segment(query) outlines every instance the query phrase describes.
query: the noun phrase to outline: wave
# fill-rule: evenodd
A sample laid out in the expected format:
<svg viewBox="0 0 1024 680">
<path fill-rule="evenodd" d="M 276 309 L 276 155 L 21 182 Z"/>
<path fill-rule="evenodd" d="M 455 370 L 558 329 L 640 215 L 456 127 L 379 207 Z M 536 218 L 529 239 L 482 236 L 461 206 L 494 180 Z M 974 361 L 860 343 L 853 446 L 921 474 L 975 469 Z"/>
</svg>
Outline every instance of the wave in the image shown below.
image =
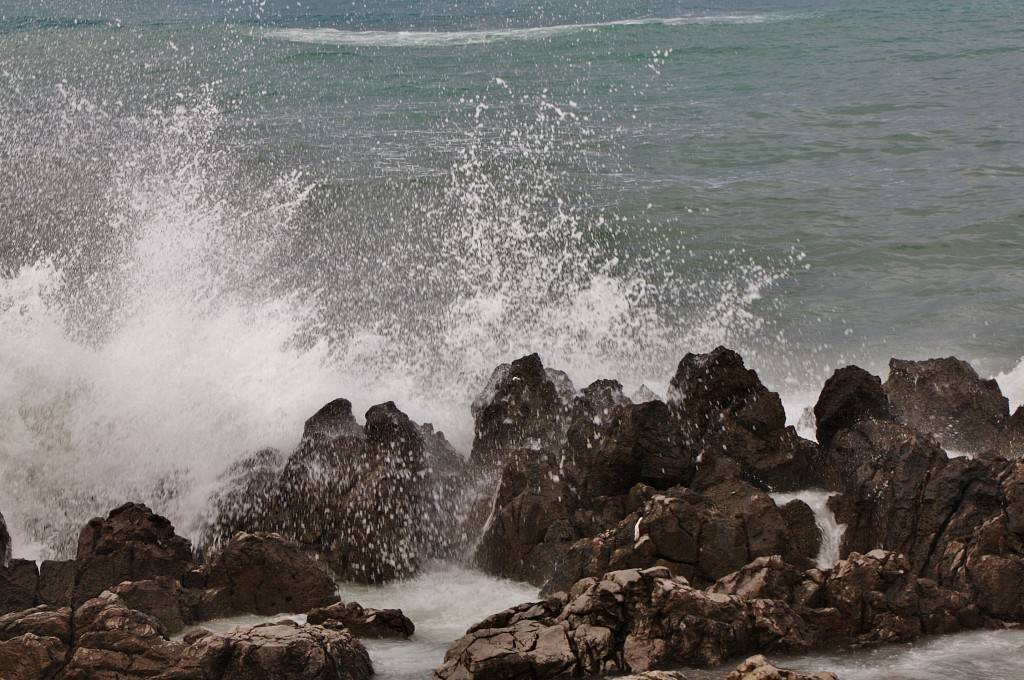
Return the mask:
<svg viewBox="0 0 1024 680">
<path fill-rule="evenodd" d="M 264 35 L 271 38 L 293 42 L 343 46 L 389 47 L 430 47 L 463 46 L 509 42 L 521 42 L 546 40 L 588 32 L 594 32 L 621 27 L 650 26 L 677 26 L 719 24 L 756 24 L 787 19 L 791 15 L 775 14 L 736 14 L 732 15 L 710 15 L 664 18 L 643 18 L 594 23 L 571 24 L 525 28 L 489 29 L 466 31 L 353 31 L 330 28 L 279 28 L 267 30 Z"/>
</svg>

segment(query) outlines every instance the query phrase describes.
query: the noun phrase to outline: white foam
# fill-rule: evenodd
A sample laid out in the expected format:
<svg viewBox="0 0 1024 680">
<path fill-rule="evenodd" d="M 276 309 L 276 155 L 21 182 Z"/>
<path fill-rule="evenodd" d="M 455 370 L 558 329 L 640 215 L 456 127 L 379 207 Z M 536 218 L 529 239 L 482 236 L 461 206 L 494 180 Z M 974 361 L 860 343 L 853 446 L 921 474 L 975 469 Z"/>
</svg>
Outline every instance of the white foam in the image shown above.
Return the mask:
<svg viewBox="0 0 1024 680">
<path fill-rule="evenodd" d="M 1024 358 L 1023 356 L 1018 364 L 1007 372 L 1000 372 L 996 377 L 1002 392 L 1009 400 L 1011 413 L 1024 404 Z"/>
<path fill-rule="evenodd" d="M 671 26 L 718 24 L 754 24 L 783 19 L 784 15 L 748 14 L 728 14 L 663 18 L 645 18 L 593 23 L 571 24 L 541 27 L 462 31 L 352 31 L 329 28 L 283 28 L 266 30 L 265 35 L 270 38 L 294 42 L 344 46 L 402 47 L 414 47 L 462 46 L 497 43 L 546 40 L 586 32 L 596 32 L 608 28 L 652 25 Z"/>
<path fill-rule="evenodd" d="M 792 493 L 772 493 L 771 496 L 780 507 L 793 500 L 799 499 L 807 504 L 814 513 L 815 521 L 820 533 L 821 542 L 818 554 L 815 560 L 816 566 L 822 570 L 832 568 L 841 558 L 840 547 L 847 525 L 838 523 L 834 514 L 827 504 L 829 498 L 837 494 L 833 492 L 817 490 L 806 490 Z"/>
</svg>

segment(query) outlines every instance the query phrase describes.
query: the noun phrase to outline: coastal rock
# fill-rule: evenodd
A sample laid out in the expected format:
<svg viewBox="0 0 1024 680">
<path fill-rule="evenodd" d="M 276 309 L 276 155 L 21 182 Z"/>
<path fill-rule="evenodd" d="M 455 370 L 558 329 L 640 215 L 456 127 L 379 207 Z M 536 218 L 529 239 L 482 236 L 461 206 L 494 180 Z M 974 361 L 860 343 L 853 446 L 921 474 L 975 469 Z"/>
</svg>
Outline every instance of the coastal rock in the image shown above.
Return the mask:
<svg viewBox="0 0 1024 680">
<path fill-rule="evenodd" d="M 971 365 L 954 357 L 919 361 L 892 359 L 889 366 L 890 373 L 884 389 L 895 415 L 900 421 L 921 432 L 933 435 L 944 447 L 971 453 L 992 453 L 1007 457 L 1024 453 L 1011 434 L 1011 420 L 1008 400 L 1002 394 L 996 380 L 982 380 Z"/>
<path fill-rule="evenodd" d="M 62 607 L 70 607 L 72 603 L 76 569 L 75 560 L 44 560 L 39 568 L 38 597 L 39 603 Z"/>
<path fill-rule="evenodd" d="M 200 678 L 214 680 L 276 680 L 283 677 L 292 680 L 369 680 L 374 672 L 366 649 L 348 632 L 310 625 L 301 625 L 289 620 L 284 621 L 237 628 L 226 634 L 214 634 L 199 630 L 185 638 L 192 643 L 181 651 L 181 657 L 173 669 L 161 678 Z"/>
<path fill-rule="evenodd" d="M 683 442 L 700 460 L 707 461 L 715 457 L 727 456 L 737 461 L 746 480 L 762 488 L 778 491 L 791 491 L 809 487 L 818 482 L 814 444 L 798 437 L 794 429 L 785 425 L 786 418 L 780 397 L 762 384 L 755 371 L 746 368 L 739 354 L 722 346 L 706 354 L 688 354 L 682 359 L 670 384 L 668 404 L 677 421 Z"/>
<path fill-rule="evenodd" d="M 806 649 L 812 639 L 809 627 L 785 603 L 765 600 L 754 601 L 696 590 L 664 568 L 610 572 L 599 579 L 587 578 L 574 585 L 570 595 L 513 608 L 471 627 L 447 652 L 444 665 L 435 673 L 438 678 L 475 678 L 522 677 L 543 678 L 609 672 L 642 672 L 670 665 L 717 665 L 731 656 L 759 649 L 789 651 Z"/>
<path fill-rule="evenodd" d="M 762 655 L 755 655 L 741 662 L 732 673 L 726 676 L 726 680 L 838 680 L 837 676 L 830 672 L 804 673 L 776 667 L 766 658 Z"/>
<path fill-rule="evenodd" d="M 837 432 L 869 419 L 884 420 L 893 419 L 888 399 L 879 378 L 856 366 L 848 366 L 837 370 L 826 382 L 814 407 L 817 442 L 823 446 L 828 446 Z"/>
<path fill-rule="evenodd" d="M 173 635 L 181 631 L 192 620 L 187 606 L 184 606 L 185 598 L 184 590 L 179 582 L 165 577 L 158 577 L 157 579 L 122 583 L 111 588 L 110 592 L 114 593 L 131 609 L 144 613 L 160 621 L 168 634 Z"/>
<path fill-rule="evenodd" d="M 12 554 L 12 542 L 7 525 L 6 521 L 1 511 L 0 514 L 0 567 L 6 568 L 11 560 Z"/>
<path fill-rule="evenodd" d="M 0 668 L 3 672 L 2 678 L 14 680 L 50 680 L 57 677 L 63 667 L 67 653 L 67 646 L 59 639 L 52 637 L 41 637 L 32 633 L 26 633 L 0 642 Z"/>
<path fill-rule="evenodd" d="M 223 591 L 233 611 L 264 615 L 286 612 L 299 613 L 337 601 L 335 582 L 311 559 L 302 553 L 298 545 L 275 534 L 238 534 L 215 559 L 209 568 L 205 587 Z"/>
<path fill-rule="evenodd" d="M 94 518 L 82 530 L 79 536 L 73 597 L 73 605 L 78 606 L 109 588 L 122 582 L 144 580 L 163 576 L 179 581 L 191 567 L 193 560 L 190 541 L 175 534 L 173 525 L 165 518 L 155 514 L 146 506 L 138 503 L 127 503 L 110 512 L 106 519 Z"/>
<path fill-rule="evenodd" d="M 54 638 L 60 641 L 64 646 L 71 646 L 71 608 L 58 608 L 42 605 L 27 610 L 14 612 L 0 616 L 0 641 L 6 641 L 25 634 L 32 634 L 42 638 Z"/>
<path fill-rule="evenodd" d="M 398 609 L 367 609 L 355 602 L 346 603 L 338 602 L 328 607 L 311 609 L 307 615 L 307 623 L 333 628 L 340 627 L 346 629 L 358 638 L 388 638 L 407 639 L 416 631 L 413 622 Z"/>
<path fill-rule="evenodd" d="M 0 567 L 0 614 L 5 614 L 30 608 L 36 604 L 36 592 L 38 584 L 38 569 L 35 561 L 20 559 L 11 559 L 6 567 Z"/>
</svg>

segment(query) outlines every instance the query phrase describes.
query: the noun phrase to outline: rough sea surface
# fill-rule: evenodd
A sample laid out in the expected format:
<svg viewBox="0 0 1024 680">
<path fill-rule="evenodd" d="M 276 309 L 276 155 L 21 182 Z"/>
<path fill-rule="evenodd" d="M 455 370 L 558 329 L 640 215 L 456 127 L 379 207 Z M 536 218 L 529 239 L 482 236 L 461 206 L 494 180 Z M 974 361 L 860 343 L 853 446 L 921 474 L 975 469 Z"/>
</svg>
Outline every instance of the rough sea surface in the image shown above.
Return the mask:
<svg viewBox="0 0 1024 680">
<path fill-rule="evenodd" d="M 1024 401 L 1024 14 L 1020 1 L 732 0 L 697 5 L 665 0 L 330 2 L 326 0 L 4 0 L 0 5 L 0 505 L 23 557 L 66 556 L 82 523 L 130 498 L 145 501 L 189 536 L 200 523 L 218 474 L 245 453 L 269 445 L 291 450 L 306 418 L 335 396 L 353 400 L 357 414 L 384 400 L 443 430 L 464 451 L 473 438 L 469 405 L 496 365 L 535 351 L 582 386 L 601 376 L 662 394 L 680 357 L 727 343 L 783 397 L 794 424 L 833 369 L 853 362 L 885 377 L 888 359 L 957 355 L 999 382 L 1014 407 Z M 1021 639 L 974 634 L 879 662 L 910 678 L 906 658 L 939 653 L 930 677 L 1007 677 L 1003 670 L 942 667 L 947 656 L 1000 664 Z M 857 655 L 834 663 L 837 670 L 870 663 Z"/>
</svg>

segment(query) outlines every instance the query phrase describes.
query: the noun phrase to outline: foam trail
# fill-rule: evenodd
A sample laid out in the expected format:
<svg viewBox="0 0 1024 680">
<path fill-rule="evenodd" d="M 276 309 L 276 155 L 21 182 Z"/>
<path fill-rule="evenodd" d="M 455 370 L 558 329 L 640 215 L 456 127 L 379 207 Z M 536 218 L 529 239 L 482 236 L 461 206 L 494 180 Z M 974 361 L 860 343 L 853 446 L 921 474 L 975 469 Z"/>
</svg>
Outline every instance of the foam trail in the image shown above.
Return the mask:
<svg viewBox="0 0 1024 680">
<path fill-rule="evenodd" d="M 1011 414 L 1016 409 L 1024 405 L 1024 357 L 1016 366 L 1007 372 L 1000 372 L 996 377 L 1002 392 L 1009 399 Z"/>
<path fill-rule="evenodd" d="M 770 494 L 776 504 L 780 506 L 797 499 L 803 501 L 812 509 L 821 538 L 821 544 L 815 560 L 816 566 L 822 570 L 832 568 L 841 558 L 840 547 L 847 525 L 838 523 L 834 514 L 827 504 L 829 498 L 837 494 L 834 492 L 811 490 L 790 493 L 774 493 Z"/>
<path fill-rule="evenodd" d="M 571 24 L 539 27 L 467 31 L 349 31 L 330 28 L 284 28 L 267 30 L 265 35 L 270 38 L 295 42 L 343 46 L 408 47 L 464 46 L 508 42 L 519 42 L 549 40 L 569 35 L 623 27 L 656 25 L 677 26 L 719 24 L 754 24 L 787 19 L 789 15 L 736 14 L 732 15 L 715 15 L 662 18 L 643 18 L 594 23 Z"/>
</svg>

